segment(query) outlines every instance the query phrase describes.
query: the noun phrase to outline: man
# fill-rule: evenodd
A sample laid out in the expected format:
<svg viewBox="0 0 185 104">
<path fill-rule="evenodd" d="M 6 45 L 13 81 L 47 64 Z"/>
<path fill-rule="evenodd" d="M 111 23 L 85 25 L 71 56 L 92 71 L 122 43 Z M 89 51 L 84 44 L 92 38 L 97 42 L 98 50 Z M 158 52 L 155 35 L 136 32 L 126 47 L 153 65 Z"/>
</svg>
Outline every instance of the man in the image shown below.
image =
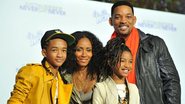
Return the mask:
<svg viewBox="0 0 185 104">
<path fill-rule="evenodd" d="M 181 102 L 181 94 L 180 81 L 178 73 L 165 43 L 160 37 L 155 36 L 148 34 L 146 34 L 140 30 L 134 27 L 134 26 L 136 22 L 136 18 L 134 15 L 134 10 L 132 4 L 126 1 L 119 1 L 115 3 L 114 4 L 111 9 L 111 16 L 109 20 L 110 25 L 114 27 L 115 30 L 111 38 L 120 37 L 126 40 L 126 45 L 131 49 L 133 56 L 134 60 L 133 61 L 133 68 L 128 77 L 128 81 L 136 84 L 139 90 L 140 96 L 140 100 L 141 104 L 180 104 Z"/>
<path fill-rule="evenodd" d="M 16 83 L 10 97 L 8 101 L 8 104 L 68 104 L 69 102 L 72 91 L 72 84 L 68 84 L 68 85 L 64 84 L 62 80 L 58 71 L 61 67 L 64 62 L 65 62 L 67 54 L 67 46 L 72 44 L 75 40 L 76 39 L 72 36 L 64 33 L 60 30 L 58 29 L 54 29 L 56 30 L 51 30 L 46 32 L 42 38 L 41 40 L 42 54 L 44 57 L 42 61 L 42 64 L 29 64 L 21 68 L 16 76 Z"/>
</svg>

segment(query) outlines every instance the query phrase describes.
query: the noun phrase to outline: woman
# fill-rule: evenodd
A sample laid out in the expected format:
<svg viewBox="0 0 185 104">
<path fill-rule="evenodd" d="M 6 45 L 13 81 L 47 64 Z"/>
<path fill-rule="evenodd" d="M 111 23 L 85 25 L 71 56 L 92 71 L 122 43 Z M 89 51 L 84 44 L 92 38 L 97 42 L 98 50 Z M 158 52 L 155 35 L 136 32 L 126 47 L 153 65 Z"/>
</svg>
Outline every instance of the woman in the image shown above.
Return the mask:
<svg viewBox="0 0 185 104">
<path fill-rule="evenodd" d="M 70 104 L 91 104 L 92 102 L 92 91 L 96 82 L 98 81 L 99 73 L 99 71 L 98 66 L 100 62 L 98 62 L 99 58 L 99 53 L 103 47 L 103 46 L 99 39 L 93 34 L 87 31 L 78 31 L 73 33 L 70 35 L 74 36 L 76 40 L 74 44 L 69 47 L 69 52 L 68 57 L 65 68 L 66 66 L 67 71 L 64 76 L 62 76 L 67 82 L 68 83 L 73 83 L 73 85 L 74 85 L 72 94 Z"/>
<path fill-rule="evenodd" d="M 118 38 L 114 38 L 108 42 L 104 50 L 105 54 L 103 63 L 101 67 L 102 67 L 101 74 L 103 77 L 104 82 L 97 83 L 95 89 L 94 87 L 93 100 L 93 104 L 139 104 L 139 95 L 138 90 L 135 84 L 128 83 L 126 78 L 129 72 L 132 68 L 132 62 L 133 60 L 132 55 L 130 50 L 125 44 L 123 40 L 123 39 Z"/>
</svg>

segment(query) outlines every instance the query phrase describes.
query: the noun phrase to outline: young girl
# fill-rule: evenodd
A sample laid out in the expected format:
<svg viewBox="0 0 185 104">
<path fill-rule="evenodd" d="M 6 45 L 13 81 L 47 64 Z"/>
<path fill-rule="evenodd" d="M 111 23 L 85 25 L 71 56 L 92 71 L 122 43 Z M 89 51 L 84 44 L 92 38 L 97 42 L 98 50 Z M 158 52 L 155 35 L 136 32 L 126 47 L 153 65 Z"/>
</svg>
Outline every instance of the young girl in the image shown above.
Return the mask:
<svg viewBox="0 0 185 104">
<path fill-rule="evenodd" d="M 139 95 L 138 90 L 135 84 L 132 84 L 128 82 L 126 78 L 129 72 L 132 68 L 132 62 L 133 60 L 132 55 L 130 50 L 125 44 L 123 40 L 124 39 L 116 38 L 109 40 L 104 50 L 104 59 L 103 63 L 101 67 L 101 73 L 103 80 L 103 82 L 97 83 L 94 90 L 93 97 L 93 104 L 139 104 L 140 100 L 139 99 Z"/>
</svg>

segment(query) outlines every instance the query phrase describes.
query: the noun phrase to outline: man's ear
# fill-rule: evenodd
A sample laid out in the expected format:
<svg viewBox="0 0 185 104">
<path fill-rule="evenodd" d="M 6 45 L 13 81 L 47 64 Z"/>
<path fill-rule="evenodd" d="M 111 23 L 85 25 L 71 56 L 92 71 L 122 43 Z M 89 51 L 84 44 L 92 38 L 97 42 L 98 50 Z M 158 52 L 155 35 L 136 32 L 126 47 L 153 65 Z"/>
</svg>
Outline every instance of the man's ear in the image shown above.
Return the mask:
<svg viewBox="0 0 185 104">
<path fill-rule="evenodd" d="M 133 24 L 134 26 L 137 20 L 136 16 L 134 16 L 134 24 Z"/>
<path fill-rule="evenodd" d="M 46 49 L 42 49 L 42 54 L 45 58 L 47 56 Z"/>
<path fill-rule="evenodd" d="M 112 18 L 110 16 L 109 20 L 109 24 L 112 26 L 113 26 L 112 22 Z"/>
</svg>

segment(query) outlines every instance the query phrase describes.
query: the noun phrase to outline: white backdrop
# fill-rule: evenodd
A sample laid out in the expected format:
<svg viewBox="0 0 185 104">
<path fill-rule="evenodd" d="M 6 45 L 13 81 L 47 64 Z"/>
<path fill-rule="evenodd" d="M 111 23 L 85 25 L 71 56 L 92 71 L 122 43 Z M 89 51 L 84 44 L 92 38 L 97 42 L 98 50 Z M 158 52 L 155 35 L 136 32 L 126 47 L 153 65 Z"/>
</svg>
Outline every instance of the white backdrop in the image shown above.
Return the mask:
<svg viewBox="0 0 185 104">
<path fill-rule="evenodd" d="M 107 40 L 109 40 L 111 35 L 113 31 L 113 27 L 109 26 L 108 19 L 110 16 L 110 9 L 113 4 L 106 3 L 102 3 L 93 1 L 81 0 L 0 0 L 0 36 L 1 38 L 0 43 L 1 47 L 0 54 L 0 77 L 1 75 L 0 84 L 0 104 L 5 104 L 10 95 L 11 90 L 12 91 L 15 80 L 15 76 L 19 68 L 27 63 L 39 63 L 42 59 L 40 44 L 40 39 L 46 30 L 58 28 L 67 33 L 72 33 L 78 30 L 85 30 L 90 31 L 98 36 L 103 43 L 106 44 Z M 185 86 L 185 76 L 182 74 L 185 73 L 185 54 L 185 47 L 183 46 L 185 37 L 185 25 L 184 27 L 185 19 L 185 15 L 176 14 L 143 9 L 135 8 L 135 14 L 137 17 L 137 22 L 136 26 L 142 30 L 147 33 L 151 33 L 162 37 L 165 41 L 168 47 L 180 75 L 182 91 L 182 99 L 185 99 L 185 90 L 183 89 Z M 185 102 L 184 100 L 182 100 L 182 104 L 184 104 Z"/>
</svg>

